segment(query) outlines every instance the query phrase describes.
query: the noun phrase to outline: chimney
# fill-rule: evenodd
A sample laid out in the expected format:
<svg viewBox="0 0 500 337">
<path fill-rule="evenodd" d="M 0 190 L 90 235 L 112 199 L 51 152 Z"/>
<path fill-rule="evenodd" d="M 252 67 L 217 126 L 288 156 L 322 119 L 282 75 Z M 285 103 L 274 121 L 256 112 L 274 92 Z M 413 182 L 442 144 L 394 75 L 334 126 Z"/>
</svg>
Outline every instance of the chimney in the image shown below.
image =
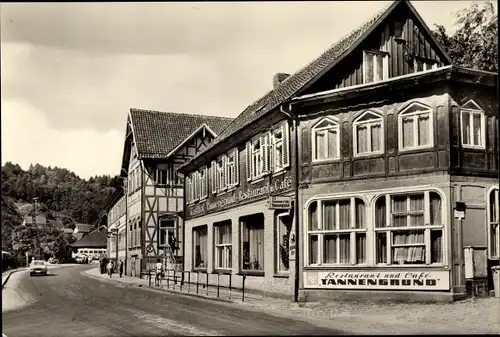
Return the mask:
<svg viewBox="0 0 500 337">
<path fill-rule="evenodd" d="M 278 73 L 273 76 L 273 89 L 276 89 L 284 80 L 290 76 L 290 74 L 282 73 Z"/>
</svg>

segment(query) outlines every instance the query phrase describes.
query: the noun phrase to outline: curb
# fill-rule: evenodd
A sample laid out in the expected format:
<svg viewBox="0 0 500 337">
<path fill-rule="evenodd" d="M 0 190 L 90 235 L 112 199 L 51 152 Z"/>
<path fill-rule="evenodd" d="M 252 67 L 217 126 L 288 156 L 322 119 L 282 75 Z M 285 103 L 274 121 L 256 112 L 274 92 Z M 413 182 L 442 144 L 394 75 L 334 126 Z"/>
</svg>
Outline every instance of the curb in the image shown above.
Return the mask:
<svg viewBox="0 0 500 337">
<path fill-rule="evenodd" d="M 209 297 L 205 295 L 199 295 L 191 293 L 187 293 L 179 291 L 155 287 L 156 286 L 143 285 L 135 283 L 127 283 L 118 281 L 114 281 L 113 279 L 102 278 L 91 274 L 86 271 L 80 272 L 88 277 L 103 281 L 122 285 L 125 287 L 129 287 L 140 288 L 152 291 L 163 292 L 181 295 L 189 297 L 195 297 L 195 298 L 208 300 L 226 303 L 240 303 L 238 302 L 227 299 L 223 299 L 219 298 Z M 241 302 L 244 303 L 246 302 Z"/>
<path fill-rule="evenodd" d="M 24 268 L 20 268 L 9 271 L 8 272 L 7 277 L 6 275 L 5 280 L 2 281 L 2 290 L 3 288 L 8 281 L 10 277 L 12 274 L 17 272 L 26 270 L 26 268 L 22 267 Z"/>
</svg>

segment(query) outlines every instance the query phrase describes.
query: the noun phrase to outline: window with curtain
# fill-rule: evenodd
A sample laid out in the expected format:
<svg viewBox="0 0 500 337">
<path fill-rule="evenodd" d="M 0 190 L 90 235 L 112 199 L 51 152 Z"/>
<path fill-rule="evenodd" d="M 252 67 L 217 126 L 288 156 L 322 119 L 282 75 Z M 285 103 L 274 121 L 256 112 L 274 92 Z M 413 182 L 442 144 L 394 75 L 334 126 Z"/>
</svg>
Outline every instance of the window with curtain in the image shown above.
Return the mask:
<svg viewBox="0 0 500 337">
<path fill-rule="evenodd" d="M 339 157 L 340 149 L 339 151 L 340 134 L 339 124 L 332 120 L 327 118 L 325 118 L 315 125 L 312 129 L 312 141 L 313 161 L 316 161 L 328 159 L 338 159 Z"/>
<path fill-rule="evenodd" d="M 308 249 L 309 264 L 336 265 L 343 265 L 347 264 L 354 265 L 367 263 L 366 248 L 366 210 L 364 201 L 360 198 L 352 197 L 351 198 L 331 200 L 319 200 L 314 202 L 309 206 Z M 318 247 L 322 247 L 321 251 Z"/>
<path fill-rule="evenodd" d="M 444 228 L 442 206 L 442 199 L 438 193 L 431 191 L 427 191 L 409 194 L 385 195 L 379 197 L 375 204 L 375 231 L 376 253 L 376 263 L 383 264 L 394 264 L 398 265 L 439 264 L 443 263 L 443 232 Z"/>
<path fill-rule="evenodd" d="M 208 228 L 207 225 L 193 228 L 193 258 L 194 256 L 193 265 L 193 269 L 206 269 L 208 264 L 208 249 L 207 245 L 208 235 Z"/>
<path fill-rule="evenodd" d="M 461 108 L 461 120 L 462 140 L 462 144 L 464 147 L 481 148 L 485 148 L 485 117 L 484 112 L 475 102 L 471 100 L 465 104 Z"/>
<path fill-rule="evenodd" d="M 259 138 L 252 142 L 251 147 L 252 176 L 253 179 L 257 178 L 261 176 L 263 171 L 263 152 L 261 139 Z"/>
<path fill-rule="evenodd" d="M 383 52 L 375 51 L 364 51 L 363 56 L 363 82 L 368 83 L 380 81 L 388 79 L 388 54 Z"/>
<path fill-rule="evenodd" d="M 232 225 L 230 220 L 219 223 L 214 223 L 215 245 L 215 268 L 220 269 L 232 269 Z"/>
<path fill-rule="evenodd" d="M 499 192 L 499 188 L 494 188 L 496 189 L 491 190 L 489 197 L 488 211 L 489 237 L 489 255 L 491 259 L 499 259 L 500 236 L 499 217 L 500 209 Z"/>
<path fill-rule="evenodd" d="M 241 244 L 242 271 L 253 271 L 264 272 L 264 217 L 262 213 L 254 215 L 248 216 L 240 219 L 241 227 Z"/>
<path fill-rule="evenodd" d="M 174 236 L 175 234 L 175 220 L 173 219 L 160 219 L 159 222 L 159 246 L 161 247 L 165 247 L 170 244 L 169 243 L 169 237 Z"/>
<path fill-rule="evenodd" d="M 364 113 L 355 120 L 353 124 L 354 147 L 354 151 L 356 155 L 376 153 L 383 153 L 383 139 L 384 141 L 383 133 L 383 120 L 381 115 L 369 111 Z"/>
<path fill-rule="evenodd" d="M 399 131 L 400 149 L 411 149 L 425 147 L 429 147 L 433 145 L 432 108 L 419 103 L 413 103 L 399 113 Z"/>
<path fill-rule="evenodd" d="M 239 149 L 235 148 L 228 153 L 226 157 L 226 176 L 228 188 L 230 188 L 238 185 L 239 183 L 239 165 L 238 150 Z"/>
</svg>

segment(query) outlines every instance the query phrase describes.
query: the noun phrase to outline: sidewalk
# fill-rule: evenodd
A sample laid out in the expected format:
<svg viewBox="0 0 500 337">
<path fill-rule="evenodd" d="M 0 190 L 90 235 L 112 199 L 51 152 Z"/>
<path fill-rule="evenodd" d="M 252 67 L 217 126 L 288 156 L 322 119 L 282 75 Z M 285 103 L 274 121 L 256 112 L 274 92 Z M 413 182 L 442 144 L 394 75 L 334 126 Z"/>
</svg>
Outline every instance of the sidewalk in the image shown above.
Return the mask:
<svg viewBox="0 0 500 337">
<path fill-rule="evenodd" d="M 165 284 L 160 288 L 149 285 L 149 280 L 125 276 L 121 278 L 114 273 L 111 279 L 106 275 L 101 275 L 97 267 L 83 272 L 89 276 L 130 286 L 136 286 L 173 292 L 185 295 L 216 300 L 242 305 L 248 310 L 258 311 L 305 321 L 321 326 L 338 329 L 356 334 L 485 334 L 500 334 L 500 299 L 492 297 L 488 298 L 474 299 L 451 303 L 441 303 L 423 304 L 415 303 L 323 301 L 305 303 L 305 307 L 298 307 L 296 303 L 290 301 L 253 295 L 245 294 L 245 301 L 241 302 L 241 291 L 232 291 L 231 300 L 226 289 L 220 291 L 218 300 L 214 287 L 209 288 L 208 296 L 205 288 L 199 286 L 199 294 L 196 296 L 196 285 L 184 285 L 181 292 L 179 283 L 174 288 L 171 281 L 167 290 Z"/>
<path fill-rule="evenodd" d="M 231 289 L 231 293 L 227 288 L 220 287 L 218 297 L 217 294 L 217 287 L 213 285 L 209 285 L 208 288 L 203 284 L 198 284 L 198 293 L 197 291 L 195 283 L 188 284 L 186 281 L 181 287 L 180 281 L 174 282 L 172 278 L 168 280 L 163 279 L 160 287 L 154 285 L 154 277 L 151 278 L 151 287 L 149 284 L 149 279 L 146 277 L 141 279 L 136 277 L 123 276 L 120 278 L 118 274 L 113 274 L 111 279 L 108 274 L 101 274 L 99 269 L 96 267 L 83 272 L 92 277 L 117 282 L 131 286 L 144 287 L 160 290 L 184 294 L 186 295 L 228 302 L 242 302 L 250 304 L 267 300 L 262 296 L 245 292 L 243 302 L 243 294 L 241 290 Z M 280 301 L 287 304 L 291 303 L 289 301 L 272 298 L 273 301 Z"/>
<path fill-rule="evenodd" d="M 8 281 L 11 275 L 12 274 L 16 272 L 22 271 L 27 269 L 26 267 L 23 267 L 19 268 L 8 270 L 2 273 L 2 289 Z"/>
</svg>

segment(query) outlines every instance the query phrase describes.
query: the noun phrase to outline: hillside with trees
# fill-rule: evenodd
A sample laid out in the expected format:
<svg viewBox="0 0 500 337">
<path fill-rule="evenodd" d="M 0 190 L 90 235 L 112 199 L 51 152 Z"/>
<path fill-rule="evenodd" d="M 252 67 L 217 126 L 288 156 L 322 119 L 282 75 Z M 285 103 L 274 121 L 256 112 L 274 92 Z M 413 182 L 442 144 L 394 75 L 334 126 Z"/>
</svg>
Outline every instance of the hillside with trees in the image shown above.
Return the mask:
<svg viewBox="0 0 500 337">
<path fill-rule="evenodd" d="M 19 165 L 8 162 L 2 167 L 1 183 L 1 198 L 2 250 L 22 253 L 27 252 L 40 252 L 46 255 L 54 255 L 71 241 L 70 235 L 63 235 L 61 228 L 66 227 L 74 228 L 74 223 L 86 223 L 96 226 L 101 216 L 107 201 L 117 188 L 120 188 L 120 181 L 118 176 L 113 177 L 105 175 L 92 177 L 87 180 L 80 178 L 74 173 L 64 168 L 53 167 L 45 167 L 38 164 L 32 165 L 25 171 Z M 42 228 L 37 228 L 21 226 L 23 217 L 33 215 L 33 198 L 37 198 L 36 209 L 36 214 L 45 216 L 49 222 Z"/>
</svg>

